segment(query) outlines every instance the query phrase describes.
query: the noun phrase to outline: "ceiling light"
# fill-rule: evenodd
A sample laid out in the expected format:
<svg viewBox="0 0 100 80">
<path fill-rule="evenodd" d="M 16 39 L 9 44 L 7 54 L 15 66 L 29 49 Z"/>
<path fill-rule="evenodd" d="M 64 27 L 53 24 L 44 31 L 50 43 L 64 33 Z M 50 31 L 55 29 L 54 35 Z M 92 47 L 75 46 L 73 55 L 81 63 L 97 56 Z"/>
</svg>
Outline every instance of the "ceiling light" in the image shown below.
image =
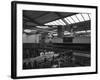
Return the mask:
<svg viewBox="0 0 100 80">
<path fill-rule="evenodd" d="M 25 29 L 24 32 L 29 33 L 32 31 L 29 29 Z"/>
<path fill-rule="evenodd" d="M 35 26 L 38 28 L 42 28 L 45 29 L 50 27 L 47 26 Z"/>
</svg>

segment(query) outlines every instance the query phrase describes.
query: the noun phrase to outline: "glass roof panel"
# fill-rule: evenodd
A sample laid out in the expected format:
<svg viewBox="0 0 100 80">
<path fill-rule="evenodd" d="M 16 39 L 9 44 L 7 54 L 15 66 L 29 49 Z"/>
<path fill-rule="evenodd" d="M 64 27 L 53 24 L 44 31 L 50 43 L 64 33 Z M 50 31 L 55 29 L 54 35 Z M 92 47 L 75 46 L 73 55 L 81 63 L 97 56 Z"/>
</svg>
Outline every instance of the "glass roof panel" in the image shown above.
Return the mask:
<svg viewBox="0 0 100 80">
<path fill-rule="evenodd" d="M 61 19 L 58 20 L 64 25 L 66 25 L 65 22 Z"/>
<path fill-rule="evenodd" d="M 54 21 L 51 23 L 54 23 L 54 25 L 58 24 Z"/>
<path fill-rule="evenodd" d="M 67 17 L 67 19 L 72 23 L 76 23 L 70 18 L 72 17 Z"/>
<path fill-rule="evenodd" d="M 58 19 L 57 22 L 61 25 L 63 25 L 62 22 L 61 23 Z"/>
<path fill-rule="evenodd" d="M 47 25 L 66 25 L 66 24 L 67 22 L 69 24 L 81 22 L 86 20 L 90 20 L 91 18 L 91 14 L 87 13 L 84 13 L 80 14 L 76 14 L 69 17 L 64 18 L 64 20 L 60 19 L 44 24 Z M 65 20 L 66 22 L 65 24 L 65 22 L 64 22 Z"/>
<path fill-rule="evenodd" d="M 46 25 L 48 25 L 48 23 L 43 24 Z"/>
<path fill-rule="evenodd" d="M 53 21 L 52 23 L 51 21 L 51 25 L 54 25 Z"/>
<path fill-rule="evenodd" d="M 55 25 L 57 24 L 53 21 L 52 23 Z"/>
<path fill-rule="evenodd" d="M 85 20 L 89 20 L 89 18 L 88 14 L 84 13 L 85 14 L 82 14 Z"/>
<path fill-rule="evenodd" d="M 55 24 L 58 25 L 59 25 L 58 22 L 54 21 Z"/>
<path fill-rule="evenodd" d="M 77 24 L 78 21 L 79 23 L 79 21 L 75 15 L 74 15 L 72 16 L 71 16 Z"/>
<path fill-rule="evenodd" d="M 82 18 L 81 14 L 78 14 L 76 15 L 77 17 L 80 21 L 84 21 L 83 16 Z"/>
<path fill-rule="evenodd" d="M 57 25 L 61 25 L 61 22 L 60 24 L 58 20 L 56 20 Z"/>
<path fill-rule="evenodd" d="M 52 25 L 51 21 L 50 23 L 49 21 L 49 25 Z"/>
<path fill-rule="evenodd" d="M 66 19 L 68 18 L 64 18 L 64 19 L 68 24 L 72 24 Z"/>
<path fill-rule="evenodd" d="M 88 15 L 91 21 L 91 14 L 88 14 Z"/>
<path fill-rule="evenodd" d="M 61 23 L 58 19 L 57 21 L 59 25 L 63 25 L 62 22 Z"/>
</svg>

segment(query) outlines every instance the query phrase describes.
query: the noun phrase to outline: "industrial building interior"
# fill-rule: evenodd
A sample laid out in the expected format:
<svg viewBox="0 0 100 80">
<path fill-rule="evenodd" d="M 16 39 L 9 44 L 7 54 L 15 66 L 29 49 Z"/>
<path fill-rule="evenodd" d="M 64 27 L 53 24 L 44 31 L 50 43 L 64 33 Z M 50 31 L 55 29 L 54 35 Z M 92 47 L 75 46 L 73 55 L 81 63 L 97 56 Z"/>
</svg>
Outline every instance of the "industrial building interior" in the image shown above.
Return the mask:
<svg viewBox="0 0 100 80">
<path fill-rule="evenodd" d="M 52 68 L 56 68 L 73 67 L 77 67 L 90 66 L 91 64 L 91 14 L 89 13 L 82 13 L 62 12 L 42 11 L 24 10 L 23 11 L 23 30 L 22 34 L 23 44 L 23 69 L 33 69 Z"/>
</svg>

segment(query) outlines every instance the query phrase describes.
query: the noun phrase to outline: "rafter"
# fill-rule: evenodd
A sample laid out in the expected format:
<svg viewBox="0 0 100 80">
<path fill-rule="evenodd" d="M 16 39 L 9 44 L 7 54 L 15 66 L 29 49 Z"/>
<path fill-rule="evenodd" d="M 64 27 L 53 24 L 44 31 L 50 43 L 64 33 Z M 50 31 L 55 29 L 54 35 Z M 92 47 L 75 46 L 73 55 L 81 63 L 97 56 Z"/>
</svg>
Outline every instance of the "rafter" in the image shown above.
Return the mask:
<svg viewBox="0 0 100 80">
<path fill-rule="evenodd" d="M 37 19 L 46 15 L 50 13 L 51 12 L 44 12 L 46 13 L 42 14 L 35 18 L 33 19 Z"/>
<path fill-rule="evenodd" d="M 26 18 L 29 20 L 29 21 L 34 23 L 38 25 L 44 25 L 40 23 L 29 17 L 25 15 L 22 16 Z"/>
</svg>

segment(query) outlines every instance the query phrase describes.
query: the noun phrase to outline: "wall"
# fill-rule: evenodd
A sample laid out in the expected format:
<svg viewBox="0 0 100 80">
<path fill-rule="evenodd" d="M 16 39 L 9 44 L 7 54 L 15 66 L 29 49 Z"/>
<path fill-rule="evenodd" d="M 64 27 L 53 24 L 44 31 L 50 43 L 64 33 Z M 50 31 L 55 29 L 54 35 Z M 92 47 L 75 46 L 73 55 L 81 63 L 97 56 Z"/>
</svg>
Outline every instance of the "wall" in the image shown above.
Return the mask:
<svg viewBox="0 0 100 80">
<path fill-rule="evenodd" d="M 77 37 L 73 38 L 73 43 L 90 43 L 91 40 L 90 37 Z"/>
<path fill-rule="evenodd" d="M 24 32 L 23 37 L 23 43 L 39 43 L 39 38 L 40 34 L 34 35 L 26 35 Z"/>
</svg>

